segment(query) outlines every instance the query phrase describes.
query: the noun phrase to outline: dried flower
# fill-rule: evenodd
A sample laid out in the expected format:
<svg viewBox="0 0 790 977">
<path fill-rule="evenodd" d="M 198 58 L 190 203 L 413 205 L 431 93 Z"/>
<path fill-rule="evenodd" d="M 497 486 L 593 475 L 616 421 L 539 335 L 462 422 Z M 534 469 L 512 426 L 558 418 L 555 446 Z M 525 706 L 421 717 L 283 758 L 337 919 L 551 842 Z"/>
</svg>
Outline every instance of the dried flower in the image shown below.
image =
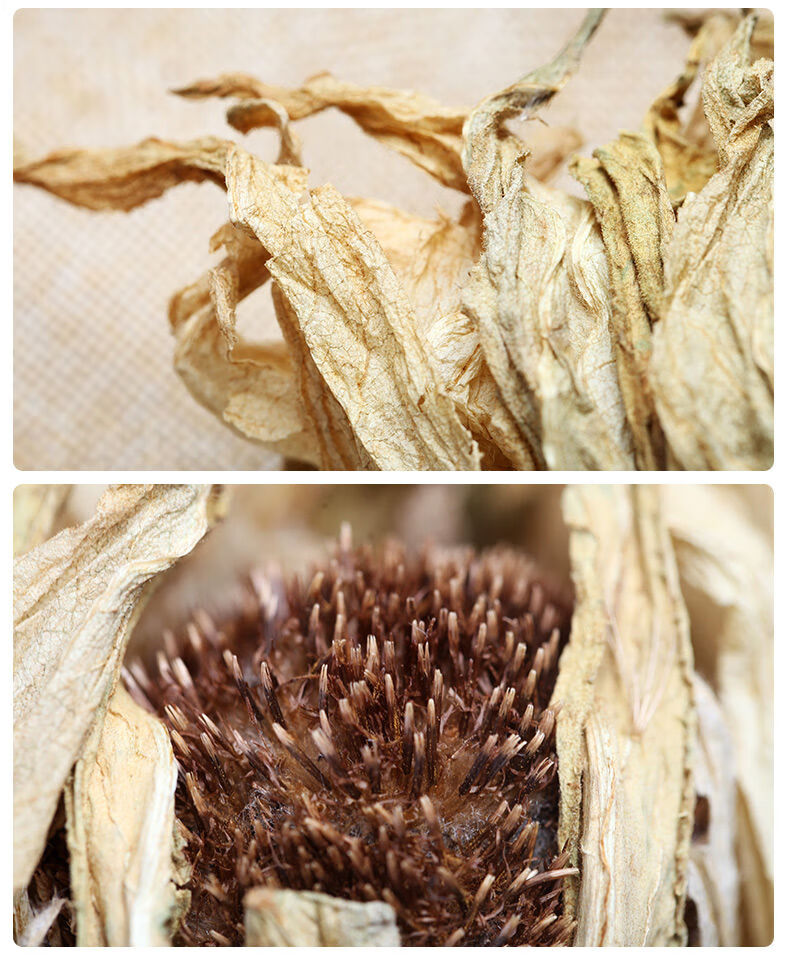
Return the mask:
<svg viewBox="0 0 790 977">
<path fill-rule="evenodd" d="M 141 583 L 159 546 L 170 562 L 204 529 L 210 493 L 193 487 L 125 490 L 105 501 L 96 517 L 31 551 L 16 564 L 15 731 L 15 922 L 17 941 L 103 945 L 246 942 L 256 945 L 517 943 L 603 945 L 765 944 L 772 939 L 772 605 L 769 544 L 742 506 L 743 493 L 718 488 L 572 487 L 563 494 L 574 597 L 513 550 L 407 552 L 400 545 L 354 551 L 345 533 L 338 551 L 309 582 L 285 582 L 276 570 L 253 574 L 225 615 L 197 611 L 179 639 L 166 630 L 160 654 L 126 662 L 126 688 L 118 684 L 132 580 Z M 54 556 L 81 567 L 78 602 L 70 575 L 55 575 L 35 617 L 25 612 L 42 586 L 23 587 L 33 568 L 61 566 Z M 85 672 L 99 675 L 101 689 L 85 702 Z"/>
<path fill-rule="evenodd" d="M 752 58 L 750 40 L 759 26 L 758 52 L 765 53 L 770 29 L 752 13 L 736 26 L 722 14 L 703 19 L 681 76 L 650 106 L 642 131 L 627 133 L 571 166 L 589 201 L 553 189 L 545 181 L 580 142 L 577 134 L 551 129 L 525 143 L 507 128 L 509 119 L 536 119 L 572 75 L 603 14 L 592 10 L 558 57 L 472 109 L 449 109 L 418 93 L 352 86 L 323 73 L 292 90 L 239 74 L 199 81 L 178 90 L 184 98 L 232 98 L 227 121 L 242 133 L 263 125 L 280 131 L 281 151 L 275 165 L 256 158 L 236 143 L 210 138 L 179 144 L 153 139 L 122 150 L 69 150 L 15 165 L 15 176 L 89 209 L 132 209 L 184 180 L 209 180 L 226 189 L 231 219 L 211 240 L 226 255 L 213 270 L 175 296 L 170 307 L 177 370 L 195 397 L 234 429 L 298 461 L 330 469 L 543 469 L 768 468 L 773 453 L 772 250 L 773 190 L 773 61 Z M 402 154 L 441 183 L 470 196 L 457 219 L 423 220 L 382 203 L 343 197 L 330 186 L 309 188 L 292 122 L 332 107 L 350 116 L 366 133 Z M 269 281 L 283 340 L 262 345 L 242 338 L 236 328 L 236 304 Z M 688 125 L 681 121 L 682 102 L 704 64 L 702 100 Z"/>
<path fill-rule="evenodd" d="M 569 941 L 575 924 L 562 910 L 562 879 L 576 871 L 557 850 L 557 763 L 553 748 L 556 708 L 548 707 L 571 614 L 568 599 L 526 559 L 509 552 L 440 554 L 429 550 L 416 560 L 393 543 L 382 552 L 344 548 L 306 585 L 256 577 L 237 616 L 218 626 L 200 614 L 180 647 L 169 641 L 153 675 L 134 667 L 126 680 L 135 697 L 167 721 L 180 771 L 175 807 L 185 833 L 192 901 L 177 938 L 189 944 L 243 943 L 243 894 L 255 886 L 311 890 L 358 901 L 384 901 L 394 909 L 403 943 L 418 945 L 558 944 Z"/>
</svg>

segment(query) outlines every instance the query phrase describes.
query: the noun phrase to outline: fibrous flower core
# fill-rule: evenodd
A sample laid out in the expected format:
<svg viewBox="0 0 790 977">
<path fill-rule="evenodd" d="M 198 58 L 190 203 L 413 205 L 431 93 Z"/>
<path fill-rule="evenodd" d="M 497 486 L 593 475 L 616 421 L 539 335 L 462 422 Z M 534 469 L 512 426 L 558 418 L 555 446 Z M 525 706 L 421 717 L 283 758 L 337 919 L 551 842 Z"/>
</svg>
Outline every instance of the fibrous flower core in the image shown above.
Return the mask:
<svg viewBox="0 0 790 977">
<path fill-rule="evenodd" d="M 199 611 L 180 641 L 169 633 L 152 669 L 136 664 L 125 675 L 130 692 L 168 724 L 179 768 L 176 805 L 191 869 L 191 902 L 175 940 L 192 945 L 244 943 L 243 897 L 255 885 L 314 891 L 358 901 L 382 900 L 393 906 L 404 945 L 561 945 L 571 940 L 575 922 L 563 911 L 563 880 L 575 871 L 557 847 L 558 787 L 553 735 L 558 706 L 550 704 L 560 653 L 569 633 L 571 595 L 515 550 L 425 550 L 416 556 L 394 541 L 379 549 L 353 548 L 346 530 L 333 558 L 307 582 L 253 572 L 232 616 L 218 623 Z"/>
</svg>

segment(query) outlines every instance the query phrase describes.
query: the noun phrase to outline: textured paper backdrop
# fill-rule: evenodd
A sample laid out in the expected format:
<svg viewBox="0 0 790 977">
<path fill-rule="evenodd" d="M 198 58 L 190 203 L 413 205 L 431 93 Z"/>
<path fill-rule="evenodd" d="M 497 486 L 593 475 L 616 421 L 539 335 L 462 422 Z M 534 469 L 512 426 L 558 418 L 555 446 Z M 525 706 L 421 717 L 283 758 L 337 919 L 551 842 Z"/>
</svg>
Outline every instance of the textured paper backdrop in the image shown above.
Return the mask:
<svg viewBox="0 0 790 977">
<path fill-rule="evenodd" d="M 553 56 L 583 16 L 582 10 L 22 10 L 15 16 L 14 139 L 24 154 L 42 154 L 62 146 L 108 146 L 132 143 L 151 135 L 180 140 L 210 134 L 237 139 L 267 160 L 275 157 L 275 138 L 266 131 L 243 137 L 226 125 L 221 101 L 187 102 L 167 93 L 169 88 L 228 71 L 249 72 L 270 83 L 295 85 L 323 69 L 354 83 L 422 90 L 447 104 L 470 106 Z M 228 218 L 224 197 L 214 185 L 184 185 L 128 215 L 83 212 L 26 185 L 14 188 L 14 339 L 15 463 L 23 469 L 255 469 L 277 467 L 278 457 L 232 433 L 194 402 L 171 368 L 172 344 L 166 313 L 169 296 L 209 267 L 208 238 Z M 681 28 L 666 21 L 662 10 L 612 10 L 586 53 L 581 69 L 548 111 L 545 121 L 579 128 L 590 149 L 638 125 L 652 99 L 680 71 L 689 42 Z M 454 214 L 463 198 L 364 136 L 348 118 L 331 111 L 297 124 L 314 185 L 330 181 L 343 193 L 382 199 L 429 217 L 437 205 Z M 277 327 L 258 296 L 240 307 L 240 328 L 256 334 Z M 567 173 L 557 181 L 565 190 L 581 193 Z"/>
</svg>

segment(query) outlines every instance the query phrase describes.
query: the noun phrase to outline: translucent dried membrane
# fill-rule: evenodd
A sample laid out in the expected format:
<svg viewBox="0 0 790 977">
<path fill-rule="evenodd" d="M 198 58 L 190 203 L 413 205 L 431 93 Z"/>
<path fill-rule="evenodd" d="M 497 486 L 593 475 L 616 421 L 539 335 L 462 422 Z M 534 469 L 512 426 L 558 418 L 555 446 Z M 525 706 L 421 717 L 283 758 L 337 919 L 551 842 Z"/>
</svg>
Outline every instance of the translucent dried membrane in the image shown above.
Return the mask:
<svg viewBox="0 0 790 977">
<path fill-rule="evenodd" d="M 16 179 L 38 184 L 84 207 L 130 209 L 182 180 L 212 180 L 227 189 L 233 228 L 219 231 L 211 245 L 227 249 L 217 269 L 177 295 L 171 306 L 178 371 L 195 397 L 236 430 L 296 459 L 324 468 L 501 469 L 766 468 L 772 457 L 772 67 L 765 59 L 751 66 L 749 41 L 758 17 L 746 17 L 730 41 L 731 23 L 721 16 L 703 22 L 682 75 L 652 105 L 641 133 L 625 133 L 590 159 L 572 163 L 590 202 L 551 189 L 543 182 L 579 141 L 565 129 L 532 137 L 532 152 L 506 128 L 511 117 L 536 118 L 571 76 L 603 13 L 593 10 L 558 58 L 469 110 L 448 109 L 417 93 L 353 86 L 322 74 L 291 90 L 237 74 L 198 82 L 177 91 L 187 98 L 231 97 L 228 121 L 240 131 L 274 125 L 282 136 L 278 164 L 269 164 L 220 139 L 173 145 L 152 139 L 125 151 L 67 151 L 15 167 Z M 330 187 L 309 189 L 291 122 L 331 107 L 344 112 L 371 136 L 401 153 L 440 182 L 473 196 L 459 219 L 424 220 L 369 201 L 345 200 Z M 283 341 L 248 343 L 235 330 L 235 304 L 269 280 Z M 677 112 L 701 65 L 727 43 L 705 72 L 704 114 L 685 132 Z"/>
</svg>

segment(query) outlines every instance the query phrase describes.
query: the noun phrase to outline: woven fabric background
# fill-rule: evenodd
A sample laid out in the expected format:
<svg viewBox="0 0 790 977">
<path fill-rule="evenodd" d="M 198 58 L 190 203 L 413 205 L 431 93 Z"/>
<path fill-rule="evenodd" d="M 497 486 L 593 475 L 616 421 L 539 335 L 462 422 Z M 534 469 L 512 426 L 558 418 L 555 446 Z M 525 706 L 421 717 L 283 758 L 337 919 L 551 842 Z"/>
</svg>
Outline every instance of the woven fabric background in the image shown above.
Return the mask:
<svg viewBox="0 0 790 977">
<path fill-rule="evenodd" d="M 251 73 L 269 82 L 296 85 L 322 69 L 351 82 L 421 90 L 451 105 L 471 105 L 552 57 L 580 21 L 581 10 L 21 10 L 15 16 L 14 117 L 16 146 L 26 154 L 42 154 L 63 146 L 127 145 L 152 135 L 181 140 L 209 134 L 238 139 L 265 159 L 275 158 L 273 134 L 259 131 L 244 138 L 226 126 L 222 102 L 186 102 L 168 93 L 169 88 L 232 70 Z M 211 266 L 207 240 L 228 215 L 223 195 L 212 185 L 185 185 L 129 214 L 97 214 L 79 210 L 27 185 L 14 187 L 14 460 L 21 469 L 264 469 L 278 466 L 278 457 L 234 434 L 192 400 L 171 367 L 172 343 L 166 313 L 168 298 Z M 639 124 L 653 97 L 680 72 L 688 45 L 687 37 L 658 10 L 612 10 L 588 49 L 581 69 L 545 115 L 550 123 L 576 126 L 590 149 Z M 462 198 L 363 135 L 351 121 L 332 110 L 297 125 L 314 184 L 330 182 L 347 194 L 378 198 L 428 217 L 436 206 L 455 214 Z M 255 334 L 274 328 L 268 309 L 257 295 L 240 310 L 241 329 Z M 573 193 L 580 190 L 567 173 L 556 182 Z"/>
</svg>

